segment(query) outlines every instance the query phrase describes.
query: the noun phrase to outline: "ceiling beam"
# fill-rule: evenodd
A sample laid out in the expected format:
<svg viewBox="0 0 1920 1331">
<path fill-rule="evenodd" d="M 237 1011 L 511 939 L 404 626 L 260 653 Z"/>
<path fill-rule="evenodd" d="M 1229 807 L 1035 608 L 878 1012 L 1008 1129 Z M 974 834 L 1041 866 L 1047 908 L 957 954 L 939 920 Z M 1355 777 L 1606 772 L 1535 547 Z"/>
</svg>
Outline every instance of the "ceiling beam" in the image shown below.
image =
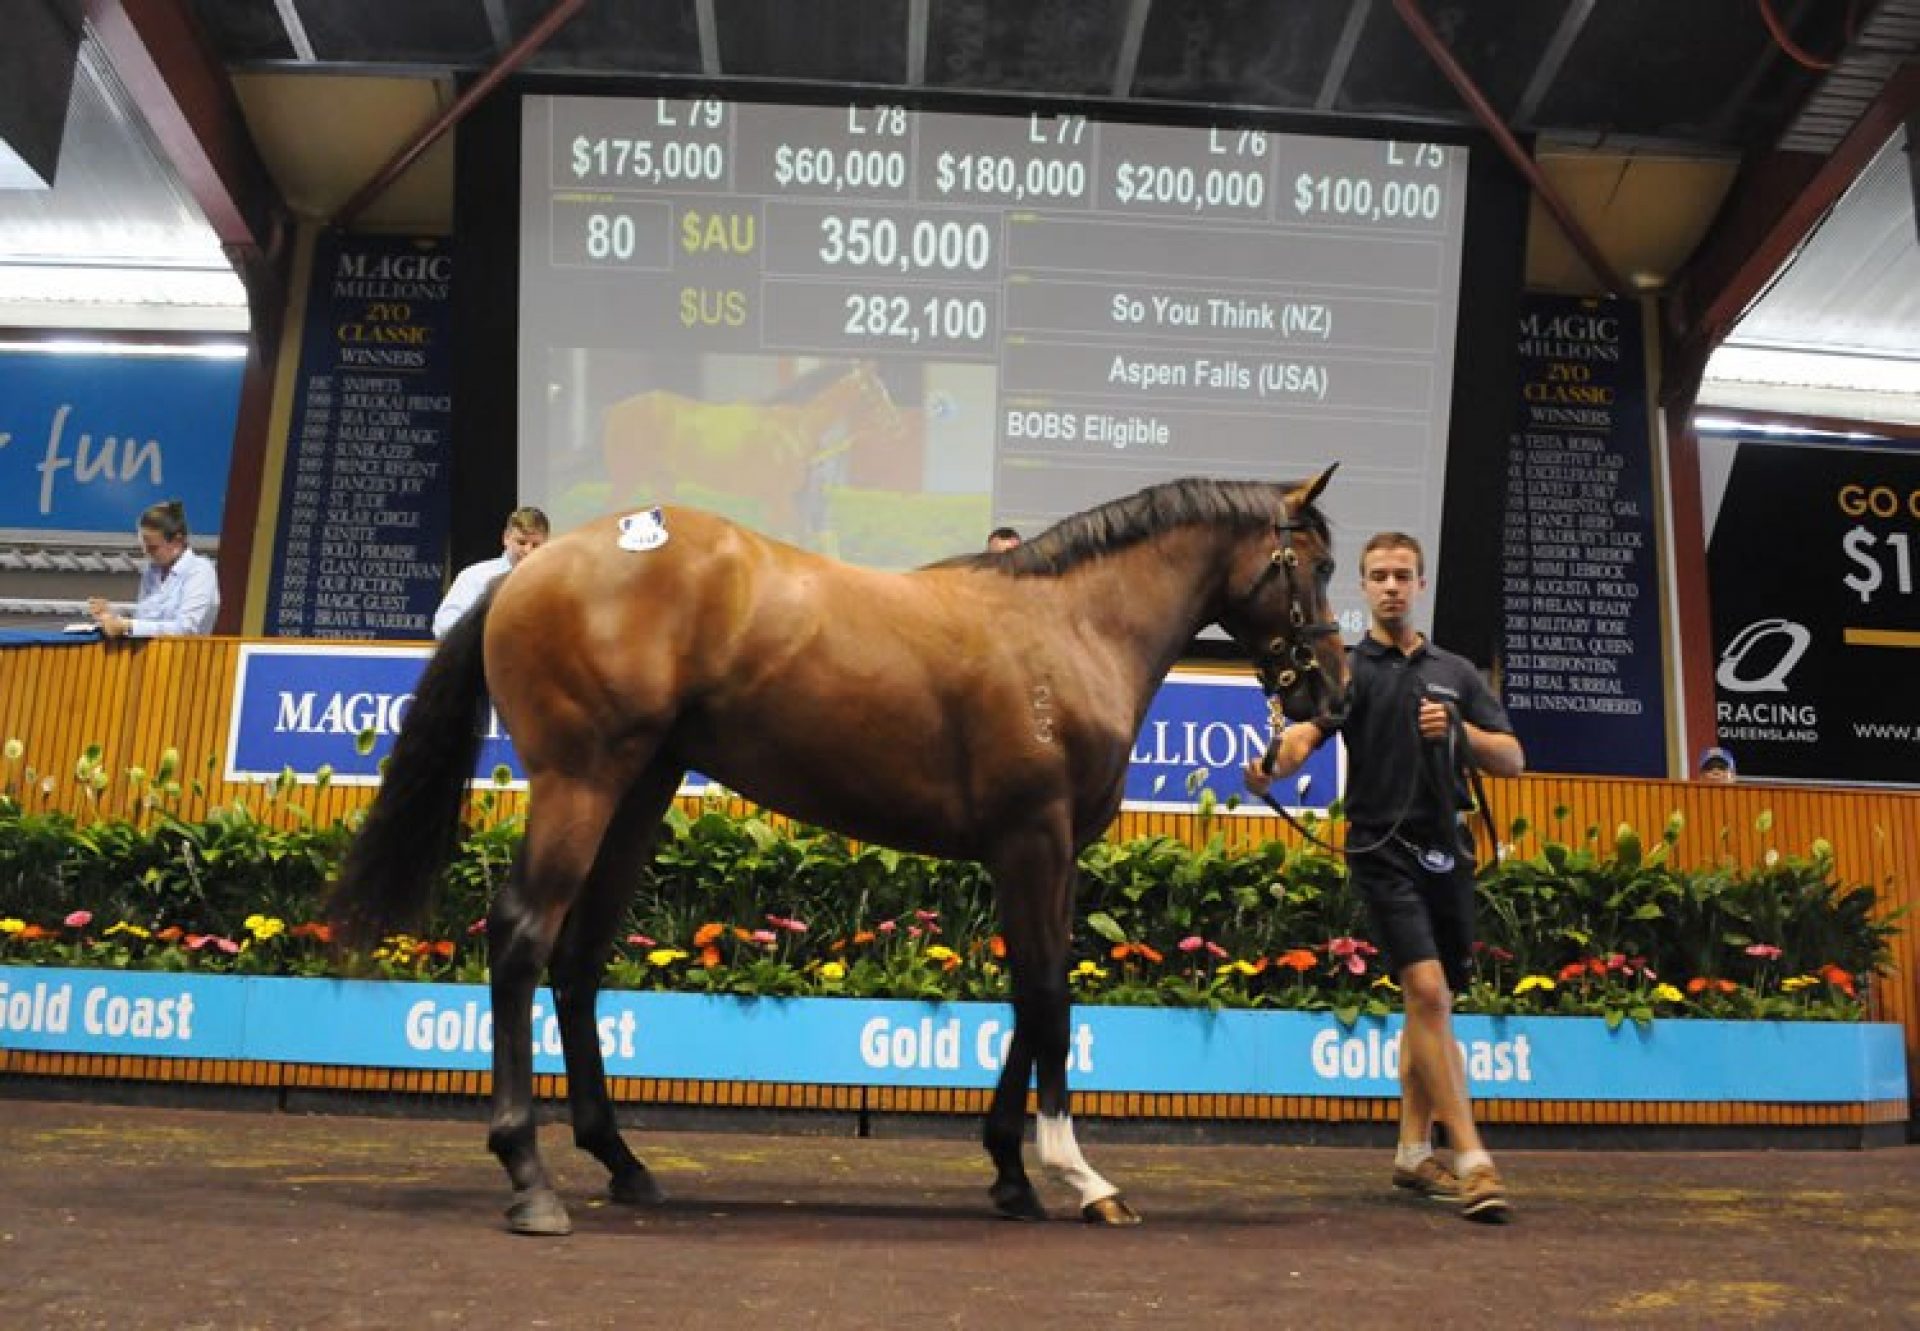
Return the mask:
<svg viewBox="0 0 1920 1331">
<path fill-rule="evenodd" d="M 1131 96 L 1151 6 L 1152 0 L 1129 0 L 1123 26 L 1121 47 L 1117 54 L 1114 74 L 1110 91 L 1113 98 L 1124 99 Z"/>
<path fill-rule="evenodd" d="M 1373 0 L 1355 0 L 1348 13 L 1314 104 L 1314 110 L 1327 111 L 1333 108 L 1350 67 L 1362 33 L 1370 16 Z"/>
<path fill-rule="evenodd" d="M 1908 61 L 1894 73 L 1829 156 L 1798 152 L 1772 152 L 1742 172 L 1718 221 L 1676 285 L 1665 310 L 1670 334 L 1662 389 L 1665 403 L 1694 400 L 1709 357 L 1802 243 L 1902 124 L 1920 109 L 1920 61 Z"/>
<path fill-rule="evenodd" d="M 1434 29 L 1416 0 L 1394 0 L 1396 10 L 1409 30 L 1521 175 L 1525 178 L 1563 234 L 1606 290 L 1625 299 L 1635 292 L 1607 258 L 1552 183 L 1518 140 L 1481 90 Z"/>
<path fill-rule="evenodd" d="M 1575 43 L 1591 16 L 1596 0 L 1574 0 L 1563 15 L 1511 117 L 1514 123 L 1524 126 L 1532 125 L 1544 100 L 1551 89 Z"/>
<path fill-rule="evenodd" d="M 496 86 L 540 50 L 553 35 L 583 9 L 588 0 L 556 0 L 550 9 L 437 117 L 418 132 L 335 213 L 330 225 L 343 230 L 351 228 L 352 223 L 424 153 L 435 141 L 465 118 Z"/>
<path fill-rule="evenodd" d="M 290 236 L 286 207 L 246 128 L 245 119 L 227 76 L 183 0 L 85 0 L 84 12 L 96 42 L 139 109 L 162 154 L 206 218 L 251 291 L 263 262 L 270 266 Z"/>
</svg>

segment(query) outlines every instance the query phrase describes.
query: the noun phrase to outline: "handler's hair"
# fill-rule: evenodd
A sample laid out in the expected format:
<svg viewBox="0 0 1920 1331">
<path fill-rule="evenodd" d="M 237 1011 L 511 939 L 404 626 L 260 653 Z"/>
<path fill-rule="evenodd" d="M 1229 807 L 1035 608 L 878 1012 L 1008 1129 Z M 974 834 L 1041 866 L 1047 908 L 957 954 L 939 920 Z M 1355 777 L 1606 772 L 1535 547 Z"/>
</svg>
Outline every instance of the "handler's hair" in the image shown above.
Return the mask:
<svg viewBox="0 0 1920 1331">
<path fill-rule="evenodd" d="M 1361 552 L 1359 564 L 1364 573 L 1367 555 L 1377 550 L 1408 549 L 1414 553 L 1416 560 L 1416 572 L 1424 578 L 1424 553 L 1418 540 L 1410 534 L 1398 531 L 1382 531 L 1372 536 L 1366 543 Z"/>
</svg>

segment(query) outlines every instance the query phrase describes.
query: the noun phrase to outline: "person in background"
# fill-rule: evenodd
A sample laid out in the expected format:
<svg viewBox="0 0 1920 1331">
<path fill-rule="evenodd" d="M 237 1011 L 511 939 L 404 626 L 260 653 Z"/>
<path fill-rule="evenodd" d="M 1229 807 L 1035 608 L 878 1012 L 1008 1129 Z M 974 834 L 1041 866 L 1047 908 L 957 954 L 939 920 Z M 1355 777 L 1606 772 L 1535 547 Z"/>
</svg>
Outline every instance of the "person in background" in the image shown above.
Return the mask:
<svg viewBox="0 0 1920 1331">
<path fill-rule="evenodd" d="M 182 502 L 172 500 L 154 504 L 141 512 L 136 529 L 148 563 L 142 573 L 137 600 L 131 617 L 120 615 L 105 598 L 90 598 L 87 611 L 105 637 L 205 636 L 211 632 L 221 604 L 215 564 L 190 548 L 188 527 Z"/>
<path fill-rule="evenodd" d="M 1018 531 L 1010 527 L 1004 526 L 993 529 L 987 538 L 986 549 L 988 553 L 1000 553 L 1018 547 L 1022 542 L 1022 537 Z"/>
<path fill-rule="evenodd" d="M 1470 661 L 1434 646 L 1413 624 L 1414 608 L 1426 587 L 1422 551 L 1415 537 L 1384 531 L 1370 538 L 1360 556 L 1361 585 L 1371 613 L 1370 632 L 1350 651 L 1351 685 L 1344 716 L 1289 724 L 1265 757 L 1245 765 L 1247 788 L 1263 796 L 1274 780 L 1292 773 L 1336 730 L 1346 738 L 1349 769 L 1346 794 L 1349 881 L 1364 903 L 1404 999 L 1405 1016 L 1400 1045 L 1401 1114 L 1392 1183 L 1400 1189 L 1456 1205 L 1466 1219 L 1496 1223 L 1509 1217 L 1505 1188 L 1474 1122 L 1463 1059 L 1450 1022 L 1454 997 L 1469 981 L 1474 930 L 1475 888 L 1472 839 L 1461 821 L 1460 763 L 1467 762 L 1499 776 L 1518 776 L 1525 758 L 1507 715 Z M 1443 1123 L 1454 1154 L 1451 1169 L 1433 1154 L 1432 1127 Z"/>
<path fill-rule="evenodd" d="M 505 575 L 524 558 L 546 542 L 550 534 L 550 522 L 542 510 L 531 506 L 518 508 L 508 515 L 502 536 L 503 554 L 469 565 L 457 575 L 433 617 L 432 632 L 436 639 L 443 638 L 497 579 Z"/>
<path fill-rule="evenodd" d="M 1736 766 L 1730 751 L 1722 747 L 1708 747 L 1702 754 L 1699 763 L 1699 778 L 1704 781 L 1731 784 L 1737 780 Z"/>
</svg>

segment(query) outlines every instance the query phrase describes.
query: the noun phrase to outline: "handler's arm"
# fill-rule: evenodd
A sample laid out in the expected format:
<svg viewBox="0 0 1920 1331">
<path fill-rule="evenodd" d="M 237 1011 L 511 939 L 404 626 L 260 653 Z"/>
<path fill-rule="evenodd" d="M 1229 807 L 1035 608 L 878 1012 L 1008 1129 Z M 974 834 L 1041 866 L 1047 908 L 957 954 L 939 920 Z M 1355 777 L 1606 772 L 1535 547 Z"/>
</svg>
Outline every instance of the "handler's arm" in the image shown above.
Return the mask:
<svg viewBox="0 0 1920 1331">
<path fill-rule="evenodd" d="M 1524 751 L 1519 741 L 1511 734 L 1483 728 L 1463 720 L 1462 724 L 1475 765 L 1494 776 L 1511 777 L 1520 775 L 1525 769 Z"/>
<path fill-rule="evenodd" d="M 1243 778 L 1248 789 L 1257 796 L 1264 796 L 1275 780 L 1291 775 L 1300 768 L 1311 754 L 1326 739 L 1326 734 L 1314 721 L 1292 723 L 1282 733 L 1275 751 L 1271 771 L 1266 770 L 1261 759 L 1252 760 L 1243 767 Z"/>
</svg>

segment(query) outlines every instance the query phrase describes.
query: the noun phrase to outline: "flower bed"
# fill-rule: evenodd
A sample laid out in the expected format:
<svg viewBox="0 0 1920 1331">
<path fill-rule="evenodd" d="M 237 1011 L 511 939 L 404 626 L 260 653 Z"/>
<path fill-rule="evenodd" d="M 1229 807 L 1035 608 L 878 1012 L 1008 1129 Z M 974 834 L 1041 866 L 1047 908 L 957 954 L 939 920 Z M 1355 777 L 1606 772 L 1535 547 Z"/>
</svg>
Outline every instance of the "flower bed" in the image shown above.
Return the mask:
<svg viewBox="0 0 1920 1331">
<path fill-rule="evenodd" d="M 1768 849 L 1759 864 L 1675 868 L 1672 853 L 1686 830 L 1675 814 L 1648 848 L 1634 828 L 1580 827 L 1560 809 L 1550 830 L 1515 823 L 1500 859 L 1480 874 L 1480 967 L 1460 1010 L 1489 1015 L 1579 1015 L 1645 1023 L 1662 1017 L 1859 1020 L 1869 1015 L 1871 977 L 1887 968 L 1894 921 L 1878 911 L 1875 889 L 1837 878 L 1830 849 L 1818 841 L 1799 854 Z M 58 784 L 23 764 L 18 742 L 7 742 L 0 782 L 0 964 L 297 976 L 345 974 L 315 913 L 352 828 L 309 818 L 291 773 L 247 799 L 186 819 L 176 758 L 111 778 L 91 751 L 72 770 L 86 803 L 79 817 L 52 808 Z M 733 816 L 716 804 L 671 814 L 653 862 L 641 876 L 607 979 L 612 988 L 738 995 L 997 1000 L 1006 994 L 1005 962 L 984 873 L 975 866 L 912 857 L 757 815 Z M 1217 832 L 1197 847 L 1163 837 L 1094 845 L 1081 857 L 1081 920 L 1070 975 L 1077 1001 L 1087 1004 L 1331 1011 L 1345 1024 L 1398 1007 L 1338 857 L 1289 838 L 1234 852 Z M 392 938 L 354 973 L 474 983 L 485 978 L 484 902 L 507 873 L 521 829 L 486 793 L 419 936 Z M 1202 826 L 1219 812 L 1203 800 Z"/>
</svg>

